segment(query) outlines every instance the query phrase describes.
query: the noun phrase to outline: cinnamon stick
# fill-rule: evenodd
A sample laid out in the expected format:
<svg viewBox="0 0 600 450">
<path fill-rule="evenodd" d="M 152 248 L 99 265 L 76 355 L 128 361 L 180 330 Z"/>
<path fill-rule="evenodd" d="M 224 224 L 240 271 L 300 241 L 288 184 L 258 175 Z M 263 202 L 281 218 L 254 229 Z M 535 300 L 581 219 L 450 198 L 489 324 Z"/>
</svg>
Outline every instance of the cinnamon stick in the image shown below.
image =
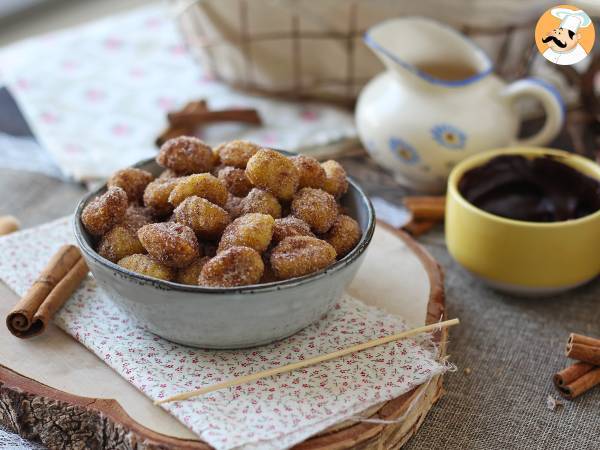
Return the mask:
<svg viewBox="0 0 600 450">
<path fill-rule="evenodd" d="M 168 114 L 168 119 L 172 127 L 195 127 L 202 124 L 214 122 L 240 122 L 257 125 L 261 125 L 262 121 L 256 110 L 248 108 L 249 109 L 232 109 L 217 111 L 197 111 L 191 112 L 183 111 L 173 112 Z"/>
<path fill-rule="evenodd" d="M 561 386 L 558 388 L 561 395 L 568 399 L 573 399 L 586 392 L 595 386 L 600 385 L 600 367 L 595 367 L 595 368 L 587 372 L 567 385 Z"/>
<path fill-rule="evenodd" d="M 581 344 L 593 346 L 600 347 L 600 339 L 597 339 L 583 335 L 578 334 L 574 333 L 571 333 L 568 340 L 568 344 Z"/>
<path fill-rule="evenodd" d="M 65 245 L 59 249 L 27 292 L 7 315 L 6 322 L 9 331 L 14 335 L 21 338 L 28 338 L 43 332 L 55 312 L 62 306 L 88 273 L 88 269 L 78 248 L 72 245 Z"/>
<path fill-rule="evenodd" d="M 159 147 L 165 142 L 170 139 L 173 138 L 186 135 L 193 135 L 195 126 L 175 127 L 170 125 L 156 138 L 155 144 Z M 187 113 L 207 111 L 208 109 L 207 102 L 204 100 L 195 101 L 189 102 L 185 105 L 182 111 Z"/>
<path fill-rule="evenodd" d="M 7 215 L 5 216 L 0 216 L 0 236 L 6 235 L 16 231 L 20 228 L 20 224 L 18 220 L 13 216 Z"/>
<path fill-rule="evenodd" d="M 566 356 L 573 359 L 589 363 L 595 365 L 600 365 L 600 346 L 596 346 L 576 343 L 568 343 L 566 350 Z"/>
<path fill-rule="evenodd" d="M 554 375 L 553 380 L 556 387 L 560 389 L 560 388 L 570 384 L 592 370 L 595 366 L 591 364 L 583 362 L 577 362 L 559 372 Z"/>
<path fill-rule="evenodd" d="M 446 200 L 444 196 L 410 196 L 404 198 L 404 205 L 412 212 L 414 219 L 423 219 L 439 221 L 444 220 L 445 210 L 445 202 Z"/>
<path fill-rule="evenodd" d="M 409 233 L 414 237 L 417 237 L 430 231 L 438 222 L 430 220 L 415 220 L 413 219 L 407 224 L 402 228 Z"/>
</svg>

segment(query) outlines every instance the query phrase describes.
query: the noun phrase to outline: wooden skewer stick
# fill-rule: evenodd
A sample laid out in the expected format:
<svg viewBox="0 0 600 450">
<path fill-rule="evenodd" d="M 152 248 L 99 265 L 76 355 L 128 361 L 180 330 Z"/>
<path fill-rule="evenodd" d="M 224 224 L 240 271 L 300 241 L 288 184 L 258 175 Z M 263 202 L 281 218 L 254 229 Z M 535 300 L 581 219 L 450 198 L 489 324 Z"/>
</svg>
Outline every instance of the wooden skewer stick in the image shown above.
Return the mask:
<svg viewBox="0 0 600 450">
<path fill-rule="evenodd" d="M 325 354 L 287 365 L 236 378 L 196 390 L 180 393 L 165 399 L 157 400 L 153 403 L 156 405 L 169 402 L 183 400 L 202 395 L 218 390 L 231 387 L 236 386 L 268 377 L 292 371 L 344 356 L 367 349 L 412 336 L 459 324 L 459 319 L 454 319 L 448 320 L 416 328 L 411 330 L 376 339 L 360 344 L 355 345 L 341 350 Z"/>
</svg>

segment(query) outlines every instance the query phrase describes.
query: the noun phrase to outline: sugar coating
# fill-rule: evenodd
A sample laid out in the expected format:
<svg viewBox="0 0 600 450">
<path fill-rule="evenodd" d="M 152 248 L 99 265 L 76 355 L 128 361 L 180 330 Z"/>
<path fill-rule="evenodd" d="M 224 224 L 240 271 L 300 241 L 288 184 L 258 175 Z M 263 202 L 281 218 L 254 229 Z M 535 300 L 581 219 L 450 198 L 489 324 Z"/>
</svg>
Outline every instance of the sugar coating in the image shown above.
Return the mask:
<svg viewBox="0 0 600 450">
<path fill-rule="evenodd" d="M 226 227 L 220 241 L 218 249 L 218 253 L 235 246 L 245 246 L 253 249 L 260 253 L 264 252 L 268 247 L 271 241 L 273 232 L 274 220 L 272 216 L 266 214 L 256 213 L 252 213 L 239 217 Z"/>
<path fill-rule="evenodd" d="M 242 214 L 241 210 L 242 198 L 234 196 L 233 194 L 229 193 L 228 198 L 226 203 L 223 207 L 229 214 L 232 219 L 238 218 Z"/>
<path fill-rule="evenodd" d="M 197 285 L 200 273 L 205 264 L 210 260 L 211 257 L 205 256 L 196 260 L 186 267 L 178 270 L 174 281 L 182 284 L 193 285 Z"/>
<path fill-rule="evenodd" d="M 105 193 L 94 199 L 87 205 L 82 212 L 81 219 L 86 230 L 91 234 L 97 236 L 101 236 L 109 231 L 113 226 L 122 221 L 126 213 L 128 205 L 127 193 L 122 188 L 114 186 L 108 189 Z"/>
<path fill-rule="evenodd" d="M 338 206 L 334 197 L 330 194 L 320 189 L 308 188 L 302 188 L 295 196 L 291 204 L 291 211 L 294 216 L 301 219 L 307 223 L 315 233 L 320 234 L 327 232 L 336 220 L 338 213 Z"/>
<path fill-rule="evenodd" d="M 246 197 L 242 199 L 240 206 L 241 206 L 241 214 L 258 213 L 268 214 L 276 219 L 282 216 L 282 208 L 276 197 L 268 191 L 257 188 L 253 188 Z"/>
<path fill-rule="evenodd" d="M 242 140 L 235 140 L 219 145 L 216 149 L 220 162 L 225 165 L 245 169 L 250 158 L 259 151 L 261 147 L 251 142 Z"/>
<path fill-rule="evenodd" d="M 360 240 L 362 233 L 358 222 L 346 215 L 339 215 L 330 230 L 326 234 L 321 237 L 335 248 L 338 258 L 340 258 L 344 256 L 352 250 Z"/>
<path fill-rule="evenodd" d="M 307 223 L 300 219 L 293 216 L 287 216 L 287 217 L 276 219 L 274 225 L 272 241 L 276 243 L 287 237 L 296 236 L 310 236 L 315 237 Z"/>
<path fill-rule="evenodd" d="M 170 169 L 166 169 L 161 172 L 161 174 L 156 178 L 159 179 L 170 179 L 177 178 L 180 176 L 172 170 Z"/>
<path fill-rule="evenodd" d="M 294 164 L 299 174 L 299 188 L 307 187 L 318 188 L 323 188 L 326 179 L 326 175 L 325 171 L 317 160 L 311 156 L 303 155 L 297 155 L 289 158 Z"/>
<path fill-rule="evenodd" d="M 234 195 L 240 197 L 246 196 L 252 188 L 252 185 L 246 175 L 245 171 L 242 169 L 229 166 L 221 168 L 218 172 L 218 178 L 226 187 L 229 192 Z"/>
<path fill-rule="evenodd" d="M 298 188 L 299 182 L 299 174 L 293 162 L 283 155 L 273 150 L 261 149 L 255 155 L 250 158 L 246 167 L 246 174 L 254 186 L 261 188 L 270 192 L 281 200 L 291 200 Z"/>
<path fill-rule="evenodd" d="M 143 204 L 150 209 L 155 216 L 162 217 L 170 214 L 173 210 L 173 205 L 168 201 L 171 193 L 179 181 L 179 178 L 158 178 L 147 185 L 143 197 Z"/>
<path fill-rule="evenodd" d="M 191 228 L 196 234 L 199 237 L 211 240 L 219 238 L 223 232 L 225 228 L 231 221 L 229 214 L 222 208 L 214 204 L 203 198 L 197 196 L 193 196 L 185 199 L 174 211 L 174 220 Z"/>
<path fill-rule="evenodd" d="M 305 275 L 318 271 L 328 266 L 334 262 L 336 258 L 336 253 L 334 248 L 328 243 L 315 237 L 307 236 L 292 236 L 284 239 L 271 250 L 270 262 L 273 270 L 278 279 L 282 280 Z"/>
<path fill-rule="evenodd" d="M 264 265 L 259 253 L 249 247 L 239 246 L 234 246 L 217 254 L 216 256 L 206 263 L 202 269 L 197 283 L 202 286 L 219 287 L 232 287 L 249 285 L 258 283 L 263 275 L 264 269 Z"/>
<path fill-rule="evenodd" d="M 134 272 L 151 277 L 168 281 L 172 281 L 175 275 L 172 269 L 157 261 L 153 260 L 150 256 L 143 254 L 134 254 L 119 260 L 118 265 Z"/>
<path fill-rule="evenodd" d="M 219 206 L 224 206 L 227 201 L 228 196 L 228 192 L 224 184 L 214 176 L 208 173 L 194 174 L 180 179 L 169 195 L 169 202 L 176 207 L 188 197 L 192 196 L 196 196 L 204 198 L 213 203 Z"/>
<path fill-rule="evenodd" d="M 209 172 L 213 165 L 213 153 L 211 147 L 206 144 L 198 138 L 187 136 L 182 136 L 176 138 L 170 139 L 161 146 L 159 153 L 156 158 L 157 163 L 163 167 L 170 169 L 180 175 Z"/>
<path fill-rule="evenodd" d="M 183 268 L 187 266 L 200 256 L 200 251 L 199 244 L 193 230 L 189 227 L 176 222 L 165 222 L 146 225 L 138 230 L 138 236 L 143 246 L 152 258 L 161 263 L 169 267 L 176 268 Z"/>
<path fill-rule="evenodd" d="M 135 205 L 130 205 L 127 209 L 124 217 L 120 224 L 125 226 L 135 231 L 136 231 L 143 226 L 148 224 L 153 221 L 153 214 L 152 210 L 146 207 L 142 207 L 134 204 Z"/>
<path fill-rule="evenodd" d="M 336 198 L 339 198 L 348 191 L 348 182 L 346 172 L 342 166 L 337 161 L 329 160 L 321 164 L 321 165 L 325 172 L 326 177 L 323 189 L 332 195 Z"/>
<path fill-rule="evenodd" d="M 141 203 L 146 186 L 155 178 L 150 172 L 136 168 L 126 168 L 116 172 L 108 179 L 107 184 L 108 188 L 114 186 L 122 188 L 126 193 L 130 203 Z"/>
<path fill-rule="evenodd" d="M 127 256 L 139 253 L 144 253 L 145 250 L 140 241 L 135 230 L 124 225 L 120 224 L 115 226 L 101 238 L 98 247 L 98 253 L 103 257 L 115 263 Z"/>
</svg>

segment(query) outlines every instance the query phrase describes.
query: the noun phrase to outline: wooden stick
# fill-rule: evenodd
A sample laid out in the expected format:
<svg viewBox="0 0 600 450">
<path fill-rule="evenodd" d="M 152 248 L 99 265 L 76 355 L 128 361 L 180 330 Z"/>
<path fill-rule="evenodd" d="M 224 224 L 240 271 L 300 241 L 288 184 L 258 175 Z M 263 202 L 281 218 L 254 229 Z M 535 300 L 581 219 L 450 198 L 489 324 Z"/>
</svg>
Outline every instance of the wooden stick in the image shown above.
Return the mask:
<svg viewBox="0 0 600 450">
<path fill-rule="evenodd" d="M 566 350 L 566 356 L 573 359 L 589 363 L 595 365 L 600 365 L 600 347 L 590 345 L 574 343 L 568 343 Z"/>
<path fill-rule="evenodd" d="M 600 339 L 596 339 L 591 337 L 574 333 L 571 333 L 568 340 L 568 344 L 581 344 L 593 346 L 600 347 Z"/>
<path fill-rule="evenodd" d="M 591 364 L 583 362 L 577 362 L 557 373 L 553 376 L 553 380 L 556 387 L 560 389 L 562 387 L 570 384 L 596 367 Z"/>
<path fill-rule="evenodd" d="M 6 235 L 16 231 L 20 228 L 20 224 L 18 220 L 13 216 L 7 215 L 5 216 L 0 216 L 0 236 Z"/>
<path fill-rule="evenodd" d="M 597 367 L 586 373 L 566 386 L 559 387 L 559 391 L 566 399 L 573 399 L 586 392 L 592 388 L 600 384 L 600 367 Z"/>
<path fill-rule="evenodd" d="M 24 338 L 33 336 L 42 332 L 46 323 L 50 318 L 44 321 L 40 321 L 39 312 L 41 305 L 46 302 L 51 293 L 71 271 L 82 258 L 80 250 L 72 245 L 64 245 L 59 249 L 27 292 L 7 315 L 6 322 L 8 328 L 15 336 Z M 46 311 L 52 311 L 52 305 L 47 304 Z M 57 296 L 50 297 L 50 301 L 57 301 Z M 58 293 L 64 293 L 64 283 Z M 81 271 L 81 267 L 77 268 L 77 274 Z M 37 319 L 33 318 L 38 315 Z"/>
<path fill-rule="evenodd" d="M 296 370 L 364 350 L 408 337 L 452 326 L 459 324 L 459 319 L 452 319 L 416 328 L 411 330 L 376 339 L 360 344 L 355 345 L 341 350 L 310 358 L 306 360 L 240 377 L 192 391 L 180 393 L 165 399 L 157 400 L 153 403 L 156 405 L 169 402 L 188 399 L 197 396 L 206 394 L 218 390 L 231 387 L 236 386 L 268 377 Z"/>
</svg>

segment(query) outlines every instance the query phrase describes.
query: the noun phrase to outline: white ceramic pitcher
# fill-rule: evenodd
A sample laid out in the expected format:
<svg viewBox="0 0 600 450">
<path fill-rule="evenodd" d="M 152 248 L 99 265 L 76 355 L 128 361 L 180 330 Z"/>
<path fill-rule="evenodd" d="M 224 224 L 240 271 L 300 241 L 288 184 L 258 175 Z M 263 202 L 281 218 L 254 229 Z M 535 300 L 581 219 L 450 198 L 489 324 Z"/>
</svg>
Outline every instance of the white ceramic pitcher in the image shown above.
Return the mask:
<svg viewBox="0 0 600 450">
<path fill-rule="evenodd" d="M 554 88 L 543 81 L 531 78 L 520 80 L 508 85 L 492 72 L 492 63 L 482 50 L 465 37 L 447 26 L 428 19 L 417 17 L 407 17 L 388 20 L 369 29 L 365 36 L 365 42 L 385 64 L 387 70 L 370 81 L 361 92 L 356 107 L 356 121 L 359 135 L 365 147 L 377 162 L 392 171 L 399 182 L 418 191 L 430 193 L 443 192 L 449 172 L 458 161 L 479 151 L 512 145 L 525 146 L 545 145 L 557 135 L 564 121 L 564 110 L 560 96 Z M 514 101 L 525 96 L 531 96 L 540 101 L 546 111 L 546 120 L 541 130 L 532 136 L 521 140 L 517 139 L 520 121 Z"/>
</svg>

